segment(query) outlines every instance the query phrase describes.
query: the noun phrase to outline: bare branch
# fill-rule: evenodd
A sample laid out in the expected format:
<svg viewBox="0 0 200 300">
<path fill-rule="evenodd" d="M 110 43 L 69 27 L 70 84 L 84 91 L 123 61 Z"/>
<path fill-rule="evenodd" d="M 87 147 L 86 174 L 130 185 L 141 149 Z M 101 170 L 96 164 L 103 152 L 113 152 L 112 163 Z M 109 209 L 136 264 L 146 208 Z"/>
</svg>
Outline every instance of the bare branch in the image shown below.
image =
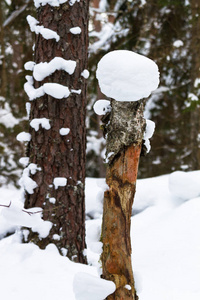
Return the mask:
<svg viewBox="0 0 200 300">
<path fill-rule="evenodd" d="M 21 14 L 27 7 L 30 2 L 30 1 L 31 0 L 27 1 L 27 3 L 19 8 L 20 9 L 13 11 L 15 12 L 12 12 L 10 16 L 4 21 L 3 26 L 5 28 L 7 26 Z"/>
<path fill-rule="evenodd" d="M 24 209 L 22 209 L 22 211 L 30 215 L 30 216 L 34 214 L 41 213 L 44 211 L 40 210 L 42 211 L 31 212 Z M 10 201 L 9 205 L 6 205 L 0 204 L 1 207 L 5 207 L 9 208 L 11 205 L 12 201 Z"/>
<path fill-rule="evenodd" d="M 30 215 L 30 216 L 34 214 L 40 213 L 44 212 L 42 211 L 30 212 L 26 210 L 22 209 L 22 211 Z"/>
<path fill-rule="evenodd" d="M 11 200 L 9 204 L 10 205 L 4 205 L 0 204 L 0 206 L 4 207 L 8 207 L 7 208 L 11 206 Z"/>
</svg>

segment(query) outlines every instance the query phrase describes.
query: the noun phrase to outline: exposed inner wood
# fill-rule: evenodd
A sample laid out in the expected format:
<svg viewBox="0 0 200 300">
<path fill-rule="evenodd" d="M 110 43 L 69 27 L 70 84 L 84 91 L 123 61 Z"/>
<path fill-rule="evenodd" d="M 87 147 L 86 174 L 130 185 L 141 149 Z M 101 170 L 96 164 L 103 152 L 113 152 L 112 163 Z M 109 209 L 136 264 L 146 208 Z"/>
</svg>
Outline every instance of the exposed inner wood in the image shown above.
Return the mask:
<svg viewBox="0 0 200 300">
<path fill-rule="evenodd" d="M 108 167 L 106 180 L 109 187 L 109 190 L 105 192 L 104 199 L 104 206 L 102 230 L 103 253 L 101 257 L 103 272 L 103 278 L 114 281 L 117 289 L 115 293 L 107 297 L 108 300 L 130 300 L 128 299 L 137 300 L 132 269 L 131 254 L 130 227 L 132 207 L 135 191 L 138 167 L 141 148 L 141 143 L 132 145 L 121 151 L 120 155 L 110 167 Z M 128 285 L 132 288 L 129 291 L 124 285 Z"/>
</svg>

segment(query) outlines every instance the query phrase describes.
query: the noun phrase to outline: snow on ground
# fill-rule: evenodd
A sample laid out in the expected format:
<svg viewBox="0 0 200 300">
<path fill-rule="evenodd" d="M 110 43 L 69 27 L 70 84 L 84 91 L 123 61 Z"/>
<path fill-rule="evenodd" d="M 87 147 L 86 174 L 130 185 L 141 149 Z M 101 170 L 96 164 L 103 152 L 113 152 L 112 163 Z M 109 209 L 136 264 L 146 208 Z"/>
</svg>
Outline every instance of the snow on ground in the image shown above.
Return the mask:
<svg viewBox="0 0 200 300">
<path fill-rule="evenodd" d="M 140 300 L 200 300 L 200 294 L 200 237 L 199 233 L 200 223 L 200 171 L 186 172 L 175 172 L 171 174 L 152 178 L 138 180 L 133 213 L 131 231 L 133 252 L 132 256 L 135 281 Z M 101 268 L 98 261 L 102 246 L 99 240 L 101 230 L 102 202 L 103 192 L 106 188 L 105 179 L 86 178 L 86 211 L 87 215 L 86 228 L 86 236 L 88 248 L 86 252 L 90 266 L 83 265 L 71 262 L 68 258 L 60 256 L 54 245 L 49 245 L 44 251 L 32 244 L 20 244 L 20 231 L 0 241 L 0 280 L 1 284 L 0 295 L 1 299 L 8 300 L 42 299 L 55 300 L 55 299 L 84 300 L 104 299 L 106 295 L 114 290 L 113 284 L 100 279 Z M 8 205 L 10 200 L 14 201 L 20 199 L 21 192 L 11 187 L 1 187 L 0 192 L 1 203 Z M 0 213 L 0 236 L 12 229 Z M 0 212 L 4 210 L 9 208 L 0 208 Z"/>
</svg>

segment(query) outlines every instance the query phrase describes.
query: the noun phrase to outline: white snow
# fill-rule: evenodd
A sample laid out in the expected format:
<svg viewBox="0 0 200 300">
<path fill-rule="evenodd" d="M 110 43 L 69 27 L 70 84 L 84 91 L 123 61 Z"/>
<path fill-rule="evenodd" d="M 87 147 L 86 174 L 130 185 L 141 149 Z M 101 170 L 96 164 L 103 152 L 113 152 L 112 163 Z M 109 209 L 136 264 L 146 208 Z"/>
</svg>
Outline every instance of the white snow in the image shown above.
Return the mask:
<svg viewBox="0 0 200 300">
<path fill-rule="evenodd" d="M 31 103 L 30 102 L 26 102 L 26 105 L 25 105 L 28 118 L 30 117 L 31 105 Z"/>
<path fill-rule="evenodd" d="M 43 25 L 36 25 L 39 24 L 39 21 L 38 21 L 33 17 L 29 15 L 27 17 L 27 21 L 30 27 L 30 29 L 31 31 L 37 33 L 35 34 L 40 34 L 42 35 L 44 39 L 54 39 L 58 42 L 60 40 L 60 36 L 54 31 L 50 29 L 46 28 L 45 29 Z"/>
<path fill-rule="evenodd" d="M 199 280 L 200 276 L 200 258 L 199 254 L 200 244 L 199 230 L 200 226 L 200 198 L 198 194 L 200 175 L 200 171 L 191 172 L 174 173 L 157 177 L 137 180 L 136 193 L 133 209 L 133 214 L 131 226 L 132 248 L 133 249 L 132 258 L 135 281 L 138 294 L 140 300 L 200 300 Z M 100 279 L 98 274 L 101 270 L 99 259 L 102 245 L 99 241 L 101 232 L 102 204 L 103 192 L 100 200 L 98 195 L 101 190 L 100 185 L 106 188 L 105 179 L 86 178 L 86 214 L 95 218 L 86 221 L 87 256 L 90 266 L 71 262 L 67 257 L 60 256 L 56 247 L 52 243 L 43 251 L 33 244 L 22 244 L 20 235 L 17 230 L 15 234 L 0 240 L 0 280 L 1 284 L 0 297 L 7 300 L 26 300 L 28 295 L 29 300 L 42 299 L 54 300 L 56 299 L 63 300 L 67 299 L 72 300 L 104 300 L 108 294 L 113 292 L 114 284 L 110 282 L 105 282 Z M 22 211 L 23 207 L 19 202 L 20 192 L 11 187 L 7 188 L 0 187 L 0 204 L 8 205 L 12 199 L 10 208 L 0 207 L 0 235 L 3 236 L 6 231 L 16 229 L 19 223 L 32 224 L 34 219 L 35 226 L 39 221 L 40 213 L 30 215 Z M 67 249 L 63 248 L 63 252 L 66 256 Z M 187 193 L 187 197 L 181 197 Z"/>
<path fill-rule="evenodd" d="M 60 135 L 64 136 L 69 134 L 70 130 L 69 128 L 61 128 L 59 131 Z"/>
<path fill-rule="evenodd" d="M 34 189 L 38 187 L 37 183 L 31 178 L 30 179 L 30 174 L 34 175 L 37 171 L 41 171 L 41 169 L 39 166 L 38 168 L 36 164 L 31 163 L 24 169 L 21 177 L 19 181 L 20 186 L 24 188 L 24 190 L 28 192 L 29 194 L 33 194 L 34 193 Z"/>
<path fill-rule="evenodd" d="M 130 29 L 128 28 L 123 29 L 121 24 L 120 21 L 116 21 L 115 24 L 111 23 L 106 21 L 108 20 L 103 20 L 102 25 L 101 31 L 99 32 L 94 31 L 90 32 L 90 37 L 96 37 L 94 38 L 98 40 L 97 41 L 91 44 L 89 48 L 89 51 L 92 53 L 98 53 L 100 49 L 106 51 L 104 52 L 108 52 L 110 48 L 112 42 L 116 42 L 116 41 L 119 37 L 123 37 L 127 35 Z M 101 14 L 102 17 L 105 16 L 105 19 L 107 18 L 106 14 Z"/>
<path fill-rule="evenodd" d="M 198 101 L 199 100 L 197 96 L 195 94 L 191 93 L 189 93 L 188 96 L 189 100 L 194 101 Z"/>
<path fill-rule="evenodd" d="M 52 223 L 48 221 L 44 221 L 41 217 L 42 209 L 38 207 L 37 207 L 30 209 L 24 209 L 22 203 L 18 201 L 12 201 L 10 207 L 8 208 L 4 208 L 1 213 L 2 217 L 7 220 L 7 222 L 15 226 L 21 226 L 31 228 L 34 232 L 38 232 L 40 237 L 41 238 L 45 238 L 49 233 L 50 228 L 51 230 L 52 224 Z"/>
<path fill-rule="evenodd" d="M 13 116 L 12 111 L 10 107 L 9 103 L 5 102 L 3 109 L 1 106 L 0 113 L 0 124 L 2 124 L 8 128 L 12 128 L 13 127 L 20 122 L 20 119 L 17 119 Z M 6 101 L 2 99 L 4 98 L 2 97 L 0 97 L 1 98 L 0 100 L 2 101 Z"/>
<path fill-rule="evenodd" d="M 77 1 L 79 4 L 80 0 L 69 0 L 70 7 L 71 6 L 73 6 Z"/>
<path fill-rule="evenodd" d="M 106 299 L 107 295 L 111 294 L 116 290 L 115 285 L 112 281 L 108 281 L 95 276 L 91 275 L 87 273 L 82 273 L 80 272 L 75 275 L 74 281 L 73 283 L 75 296 L 76 300 L 101 300 Z"/>
<path fill-rule="evenodd" d="M 99 99 L 100 100 L 96 101 L 93 107 L 94 111 L 97 115 L 105 115 L 106 113 L 111 111 L 111 107 L 110 102 L 109 100 Z"/>
<path fill-rule="evenodd" d="M 40 28 L 44 26 L 38 26 L 37 26 L 37 28 L 39 27 L 40 29 L 39 28 L 39 32 L 43 37 L 43 38 L 47 40 L 50 39 L 54 39 L 58 42 L 60 40 L 60 36 L 54 31 L 47 28 Z"/>
<path fill-rule="evenodd" d="M 16 138 L 18 141 L 23 142 L 29 142 L 31 139 L 31 134 L 26 132 L 22 132 L 18 134 Z"/>
<path fill-rule="evenodd" d="M 82 76 L 86 79 L 88 79 L 90 74 L 88 70 L 86 69 L 85 68 L 81 74 L 81 76 Z"/>
<path fill-rule="evenodd" d="M 54 197 L 50 197 L 49 200 L 50 203 L 55 204 L 56 203 L 56 199 Z"/>
<path fill-rule="evenodd" d="M 41 126 L 41 127 L 47 130 L 49 130 L 51 128 L 50 124 L 50 120 L 46 118 L 34 118 L 32 121 L 31 119 L 30 126 L 36 130 L 34 131 L 38 131 L 39 129 L 40 124 Z"/>
<path fill-rule="evenodd" d="M 33 71 L 35 64 L 35 62 L 31 61 L 29 61 L 25 63 L 24 66 L 25 70 L 28 70 Z"/>
<path fill-rule="evenodd" d="M 177 197 L 181 199 L 183 201 L 200 196 L 200 183 L 199 185 L 200 180 L 200 176 L 197 175 L 199 174 L 192 174 L 185 172 L 181 171 L 177 171 L 169 175 L 169 189 L 172 195 Z"/>
<path fill-rule="evenodd" d="M 179 40 L 176 40 L 173 44 L 174 47 L 178 48 L 184 45 L 183 41 Z"/>
<path fill-rule="evenodd" d="M 54 57 L 49 63 L 45 62 L 42 62 L 38 64 L 34 65 L 33 72 L 33 76 L 37 81 L 41 81 L 46 77 L 50 75 L 56 71 L 57 70 L 63 70 L 67 72 L 67 73 L 71 75 L 73 74 L 76 67 L 76 61 L 70 60 L 66 60 L 60 57 Z"/>
<path fill-rule="evenodd" d="M 69 0 L 34 0 L 35 7 L 38 8 L 40 5 L 45 6 L 46 4 L 50 4 L 49 5 L 54 7 L 58 6 L 57 7 L 61 5 L 59 4 L 62 4 L 68 1 Z"/>
<path fill-rule="evenodd" d="M 152 137 L 155 130 L 155 123 L 153 121 L 146 119 L 146 128 L 145 130 L 143 140 L 144 138 L 144 145 L 145 145 L 147 149 L 147 152 L 148 154 L 151 148 L 149 139 Z"/>
<path fill-rule="evenodd" d="M 60 240 L 60 236 L 58 234 L 54 234 L 53 237 L 54 240 Z"/>
<path fill-rule="evenodd" d="M 68 88 L 68 87 L 62 85 L 57 83 L 45 83 L 43 86 L 44 92 L 49 95 L 57 99 L 67 98 L 70 94 L 70 92 Z"/>
<path fill-rule="evenodd" d="M 29 157 L 21 157 L 19 160 L 19 161 L 23 166 L 27 166 L 29 162 Z"/>
<path fill-rule="evenodd" d="M 81 28 L 77 26 L 78 27 L 74 27 L 70 28 L 70 32 L 75 35 L 77 35 L 81 33 Z"/>
<path fill-rule="evenodd" d="M 196 78 L 194 83 L 194 87 L 197 88 L 198 88 L 198 87 L 200 84 L 200 78 Z"/>
<path fill-rule="evenodd" d="M 140 4 L 141 7 L 145 5 L 146 4 L 146 0 L 141 0 L 141 6 Z"/>
<path fill-rule="evenodd" d="M 67 178 L 63 177 L 55 177 L 53 181 L 53 183 L 55 187 L 55 189 L 58 189 L 59 186 L 63 187 L 67 185 Z"/>
<path fill-rule="evenodd" d="M 81 89 L 77 90 L 73 89 L 71 89 L 71 93 L 79 94 L 80 96 L 81 92 Z"/>
<path fill-rule="evenodd" d="M 98 80 L 101 91 L 107 96 L 113 98 L 118 101 L 137 101 L 143 98 L 147 97 L 158 87 L 159 81 L 159 73 L 158 68 L 155 62 L 148 58 L 139 54 L 135 53 L 131 51 L 123 50 L 114 50 L 103 56 L 103 57 L 98 64 L 96 75 Z"/>
<path fill-rule="evenodd" d="M 44 95 L 45 94 L 43 86 L 39 87 L 40 88 L 35 89 L 33 85 L 33 77 L 28 75 L 26 76 L 25 77 L 27 81 L 24 85 L 24 89 L 28 96 L 30 101 L 31 101 Z"/>
<path fill-rule="evenodd" d="M 40 87 L 35 89 L 33 85 L 33 77 L 31 76 L 26 76 L 27 81 L 24 86 L 24 89 L 28 96 L 30 101 L 31 101 L 39 97 L 42 97 L 45 93 L 57 99 L 67 98 L 70 94 L 68 87 L 62 85 L 57 83 L 46 83 Z"/>
</svg>

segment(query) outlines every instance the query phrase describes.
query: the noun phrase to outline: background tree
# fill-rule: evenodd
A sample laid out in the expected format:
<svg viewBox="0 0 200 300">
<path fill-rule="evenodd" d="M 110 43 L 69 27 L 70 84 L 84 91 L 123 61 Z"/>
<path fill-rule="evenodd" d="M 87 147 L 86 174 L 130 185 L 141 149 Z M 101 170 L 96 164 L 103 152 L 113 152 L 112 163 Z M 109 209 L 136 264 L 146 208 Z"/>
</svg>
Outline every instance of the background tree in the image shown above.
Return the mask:
<svg viewBox="0 0 200 300">
<path fill-rule="evenodd" d="M 32 98 L 30 116 L 30 131 L 31 139 L 27 151 L 29 158 L 29 164 L 22 175 L 22 182 L 27 192 L 26 195 L 25 208 L 38 207 L 43 207 L 43 218 L 52 222 L 52 227 L 47 238 L 42 239 L 35 233 L 31 232 L 27 238 L 44 249 L 49 243 L 54 243 L 62 254 L 67 256 L 75 261 L 85 262 L 83 251 L 85 247 L 85 227 L 84 222 L 85 218 L 84 201 L 85 171 L 85 114 L 86 102 L 87 52 L 88 40 L 87 36 L 88 16 L 88 1 L 83 0 L 71 4 L 67 2 L 57 6 L 52 6 L 48 4 L 43 6 L 37 5 L 37 21 L 29 16 L 29 23 L 32 31 L 40 32 L 36 37 L 34 60 L 36 64 L 28 63 L 27 69 L 33 69 L 34 87 L 29 76 L 26 90 L 31 100 Z M 23 176 L 26 176 L 26 172 L 30 173 L 33 190 L 28 190 Z M 44 92 L 38 98 L 36 94 L 42 88 Z M 34 166 L 34 172 L 31 171 L 31 166 Z M 41 72 L 44 72 L 44 76 L 40 77 Z M 45 32 L 40 30 L 45 27 Z M 46 36 L 46 30 L 50 30 Z M 34 95 L 28 92 L 33 91 Z"/>
<path fill-rule="evenodd" d="M 106 4 L 102 6 L 105 2 L 101 1 L 99 9 L 97 13 L 102 25 L 102 29 L 100 33 L 91 30 L 91 39 L 99 39 L 90 46 L 90 57 L 91 71 L 95 60 L 99 60 L 108 50 L 121 49 L 128 49 L 146 55 L 156 61 L 159 67 L 161 75 L 160 89 L 156 93 L 152 95 L 145 110 L 145 116 L 155 121 L 157 129 L 152 139 L 152 149 L 148 156 L 141 160 L 140 164 L 139 177 L 146 177 L 159 175 L 181 169 L 185 171 L 199 169 L 197 149 L 199 148 L 197 134 L 198 123 L 193 120 L 198 120 L 199 110 L 199 96 L 191 98 L 191 92 L 194 88 L 194 71 L 197 65 L 198 55 L 196 55 L 198 47 L 198 34 L 196 33 L 199 29 L 194 17 L 194 11 L 197 12 L 198 8 L 197 3 L 192 3 L 181 1 L 160 1 L 154 0 L 146 2 L 142 1 L 117 1 L 106 1 Z M 93 80 L 93 89 L 96 83 L 92 73 L 90 79 Z M 114 15 L 111 24 L 109 15 Z M 197 74 L 195 78 L 199 78 Z"/>
<path fill-rule="evenodd" d="M 92 107 L 97 98 L 102 98 L 98 91 L 95 76 L 96 65 L 99 60 L 107 51 L 117 49 L 128 49 L 146 55 L 156 61 L 161 71 L 161 87 L 151 98 L 146 107 L 145 116 L 155 121 L 157 129 L 152 140 L 152 150 L 145 159 L 141 159 L 140 164 L 139 177 L 148 177 L 163 174 L 180 169 L 187 170 L 199 169 L 199 135 L 198 123 L 199 117 L 199 96 L 198 87 L 194 87 L 194 82 L 199 76 L 197 72 L 198 68 L 198 19 L 195 15 L 199 6 L 195 1 L 162 1 L 158 0 L 142 1 L 114 0 L 116 1 L 91 1 L 90 16 L 90 28 L 89 67 L 91 74 L 89 79 L 87 125 L 87 133 L 88 139 L 86 172 L 87 176 L 105 176 L 105 170 L 102 159 L 105 152 L 105 145 L 99 129 L 99 117 L 95 116 Z M 24 73 L 23 66 L 26 61 L 31 59 L 31 51 L 32 37 L 24 17 L 31 12 L 33 16 L 32 1 L 18 0 L 16 1 L 1 1 L 1 23 L 4 29 L 4 36 L 1 40 L 1 57 L 0 63 L 1 85 L 6 92 L 1 92 L 0 106 L 1 105 L 0 119 L 1 137 L 0 135 L 1 169 L 0 185 L 13 181 L 17 186 L 21 171 L 19 161 L 24 149 L 15 139 L 18 132 L 27 128 L 27 120 L 25 120 L 25 97 L 22 87 L 24 83 Z"/>
<path fill-rule="evenodd" d="M 20 0 L 10 1 L 1 1 L 0 2 L 0 55 L 0 136 L 0 186 L 4 184 L 13 183 L 19 187 L 18 181 L 20 176 L 22 167 L 18 159 L 23 155 L 24 147 L 16 141 L 16 135 L 21 131 L 27 127 L 27 122 L 25 104 L 26 95 L 23 89 L 23 85 L 25 81 L 24 74 L 24 63 L 31 58 L 32 54 L 32 34 L 31 34 L 26 21 L 26 15 L 32 11 L 32 1 L 24 1 Z"/>
</svg>

